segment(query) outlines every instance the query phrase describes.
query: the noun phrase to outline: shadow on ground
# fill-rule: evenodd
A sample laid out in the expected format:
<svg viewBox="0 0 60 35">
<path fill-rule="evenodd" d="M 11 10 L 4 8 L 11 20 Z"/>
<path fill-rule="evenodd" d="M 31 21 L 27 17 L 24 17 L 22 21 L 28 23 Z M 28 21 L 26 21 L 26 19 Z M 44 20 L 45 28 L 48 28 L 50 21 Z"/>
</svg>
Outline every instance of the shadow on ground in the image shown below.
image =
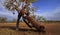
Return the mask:
<svg viewBox="0 0 60 35">
<path fill-rule="evenodd" d="M 39 32 L 39 31 L 35 29 L 31 29 L 19 28 L 18 32 L 19 31 L 30 31 Z M 16 27 L 8 26 L 0 26 L 0 28 L 7 28 L 12 30 L 16 30 Z"/>
</svg>

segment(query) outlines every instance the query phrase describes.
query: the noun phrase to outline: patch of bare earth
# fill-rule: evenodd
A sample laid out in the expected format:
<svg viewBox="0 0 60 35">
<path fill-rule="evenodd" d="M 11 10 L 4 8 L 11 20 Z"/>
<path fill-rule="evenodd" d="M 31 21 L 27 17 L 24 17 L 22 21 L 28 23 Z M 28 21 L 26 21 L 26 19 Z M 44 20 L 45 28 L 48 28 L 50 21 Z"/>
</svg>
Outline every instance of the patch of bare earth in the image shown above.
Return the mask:
<svg viewBox="0 0 60 35">
<path fill-rule="evenodd" d="M 7 28 L 0 28 L 0 35 L 60 35 L 60 24 L 58 23 L 48 23 L 50 24 L 46 23 L 48 24 L 41 24 L 44 25 L 46 29 L 46 33 L 39 32 L 29 31 L 18 31 Z M 16 27 L 16 24 L 14 23 L 3 23 L 5 24 L 1 23 L 0 22 L 0 27 L 4 26 L 11 27 Z M 19 26 L 19 28 L 30 29 L 25 23 L 20 23 Z"/>
</svg>

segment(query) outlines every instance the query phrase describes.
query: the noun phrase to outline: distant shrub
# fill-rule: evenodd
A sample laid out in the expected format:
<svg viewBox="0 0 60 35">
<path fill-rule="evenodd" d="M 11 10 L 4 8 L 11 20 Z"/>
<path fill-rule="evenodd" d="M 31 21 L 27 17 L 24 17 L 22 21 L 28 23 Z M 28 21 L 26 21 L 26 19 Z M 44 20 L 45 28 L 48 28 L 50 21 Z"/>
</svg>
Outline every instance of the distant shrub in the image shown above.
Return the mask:
<svg viewBox="0 0 60 35">
<path fill-rule="evenodd" d="M 0 23 L 4 23 L 7 22 L 7 18 L 5 17 L 0 17 Z"/>
</svg>

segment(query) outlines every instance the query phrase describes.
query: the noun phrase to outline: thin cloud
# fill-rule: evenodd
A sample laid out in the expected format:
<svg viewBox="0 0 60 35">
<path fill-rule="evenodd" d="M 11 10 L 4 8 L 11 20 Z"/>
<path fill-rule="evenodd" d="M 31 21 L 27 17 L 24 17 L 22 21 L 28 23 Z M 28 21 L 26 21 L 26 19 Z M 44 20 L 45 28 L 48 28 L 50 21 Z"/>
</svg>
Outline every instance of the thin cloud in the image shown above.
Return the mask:
<svg viewBox="0 0 60 35">
<path fill-rule="evenodd" d="M 50 11 L 47 11 L 40 13 L 40 11 L 38 11 L 34 14 L 45 17 L 49 20 L 60 20 L 60 6 L 57 6 L 54 10 Z M 39 13 L 38 14 L 38 12 L 39 12 Z"/>
<path fill-rule="evenodd" d="M 5 12 L 5 13 L 0 11 L 0 15 L 12 16 L 13 16 L 12 13 Z"/>
<path fill-rule="evenodd" d="M 46 13 L 46 17 L 50 20 L 60 20 L 60 5 L 59 7 L 55 7 L 57 8 L 53 10 L 55 11 L 50 12 L 49 11 L 47 15 Z"/>
<path fill-rule="evenodd" d="M 40 12 L 40 8 L 39 10 L 36 11 Z"/>
<path fill-rule="evenodd" d="M 54 13 L 50 14 L 53 16 L 49 16 L 50 18 L 50 20 L 60 20 L 60 7 L 57 7 L 54 11 Z"/>
</svg>

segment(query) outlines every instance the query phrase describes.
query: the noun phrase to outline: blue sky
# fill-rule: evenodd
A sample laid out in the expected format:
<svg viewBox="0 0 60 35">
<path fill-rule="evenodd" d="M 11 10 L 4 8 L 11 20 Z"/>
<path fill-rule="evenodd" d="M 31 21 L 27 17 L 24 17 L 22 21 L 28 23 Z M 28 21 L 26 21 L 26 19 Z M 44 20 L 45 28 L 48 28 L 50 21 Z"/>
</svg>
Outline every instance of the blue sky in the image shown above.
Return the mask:
<svg viewBox="0 0 60 35">
<path fill-rule="evenodd" d="M 37 15 L 43 16 L 47 18 L 49 20 L 60 20 L 60 0 L 39 0 L 31 5 L 38 7 L 38 10 L 34 13 Z M 5 0 L 0 0 L 0 17 L 4 17 L 8 16 L 6 17 L 10 19 L 10 20 L 14 18 L 17 18 L 17 12 L 15 15 L 11 14 L 13 13 L 5 9 L 2 5 L 3 2 L 1 2 Z"/>
</svg>

